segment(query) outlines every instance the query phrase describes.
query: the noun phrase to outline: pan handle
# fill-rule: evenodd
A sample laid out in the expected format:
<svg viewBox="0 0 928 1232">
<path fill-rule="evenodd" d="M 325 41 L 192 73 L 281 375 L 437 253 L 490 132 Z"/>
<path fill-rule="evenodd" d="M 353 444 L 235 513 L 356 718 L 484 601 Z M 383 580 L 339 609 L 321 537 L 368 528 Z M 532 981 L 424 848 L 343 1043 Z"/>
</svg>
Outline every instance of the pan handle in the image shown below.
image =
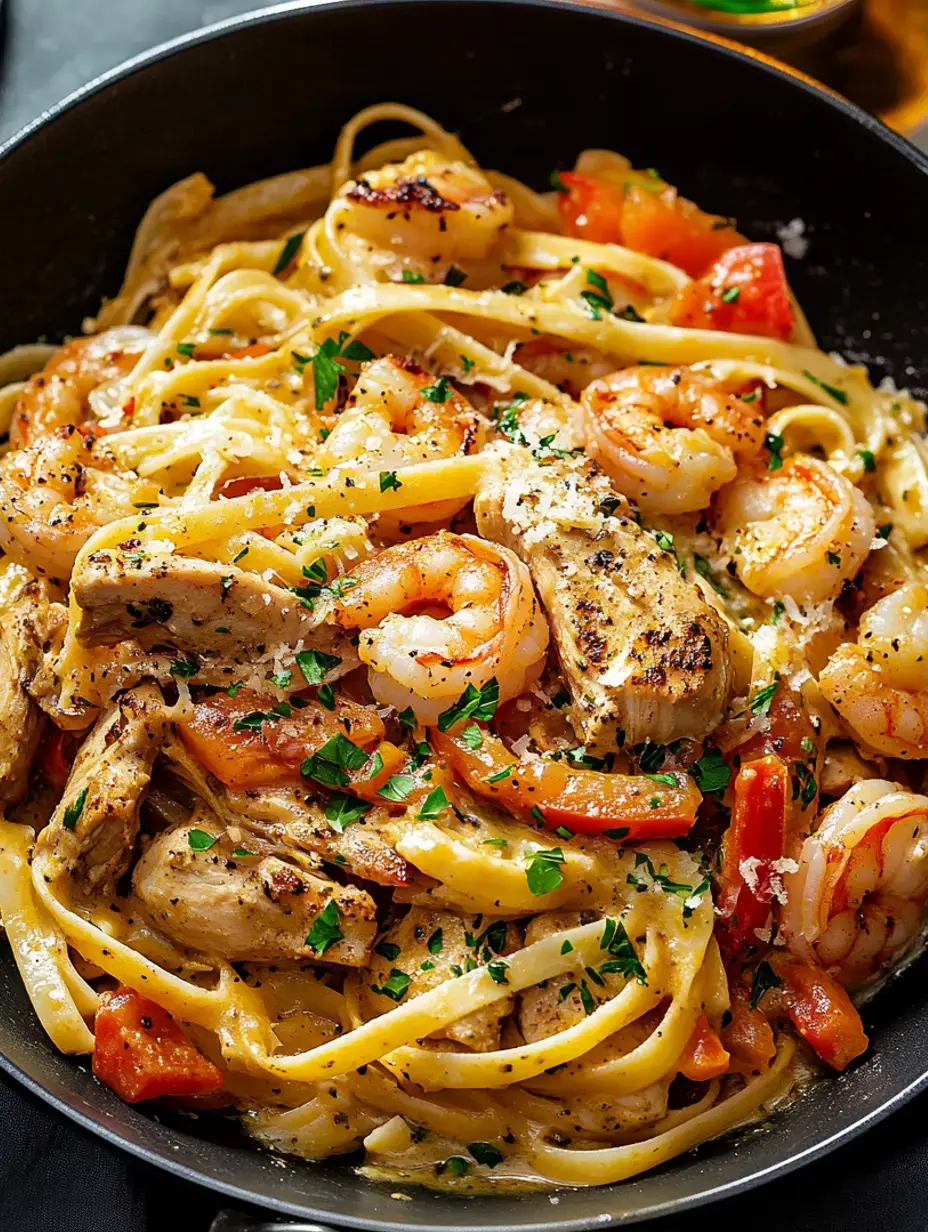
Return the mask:
<svg viewBox="0 0 928 1232">
<path fill-rule="evenodd" d="M 228 1209 L 224 1209 L 219 1211 L 212 1223 L 209 1232 L 339 1232 L 330 1225 L 274 1219 L 266 1220 L 256 1218 L 244 1212 Z"/>
</svg>

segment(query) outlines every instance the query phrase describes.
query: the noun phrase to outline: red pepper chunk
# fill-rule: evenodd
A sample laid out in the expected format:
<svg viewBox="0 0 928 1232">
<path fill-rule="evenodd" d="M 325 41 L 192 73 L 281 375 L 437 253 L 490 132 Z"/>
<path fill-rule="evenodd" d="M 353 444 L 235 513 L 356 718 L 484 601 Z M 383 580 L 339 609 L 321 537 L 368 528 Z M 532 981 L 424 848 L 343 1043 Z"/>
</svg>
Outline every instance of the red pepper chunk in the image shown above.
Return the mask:
<svg viewBox="0 0 928 1232">
<path fill-rule="evenodd" d="M 683 773 L 675 774 L 673 786 L 641 776 L 604 773 L 572 766 L 565 762 L 536 758 L 520 762 L 496 736 L 483 728 L 481 744 L 476 750 L 467 746 L 456 729 L 444 734 L 432 728 L 431 741 L 440 758 L 445 759 L 475 793 L 496 801 L 506 809 L 536 817 L 552 830 L 564 827 L 577 834 L 601 834 L 622 839 L 666 838 L 683 836 L 692 828 L 702 797 L 692 780 Z"/>
<path fill-rule="evenodd" d="M 759 243 L 731 247 L 713 265 L 706 275 L 685 287 L 678 296 L 672 311 L 672 323 L 682 327 L 726 331 L 787 341 L 793 331 L 794 317 L 781 251 L 777 244 Z"/>
<path fill-rule="evenodd" d="M 729 1071 L 730 1055 L 723 1045 L 719 1036 L 711 1026 L 704 1012 L 698 1017 L 692 1033 L 678 1063 L 680 1074 L 693 1081 L 700 1082 L 719 1077 Z"/>
<path fill-rule="evenodd" d="M 785 1000 L 789 1017 L 796 1029 L 823 1061 L 836 1070 L 842 1070 L 854 1059 L 866 1051 L 869 1043 L 858 1012 L 845 989 L 824 970 L 805 963 L 775 964 L 784 981 Z"/>
<path fill-rule="evenodd" d="M 224 1085 L 221 1071 L 197 1050 L 182 1029 L 168 1012 L 130 988 L 120 986 L 116 991 L 103 994 L 95 1019 L 94 1074 L 126 1102 L 133 1103 L 169 1096 L 197 1096 L 217 1091 Z"/>
<path fill-rule="evenodd" d="M 756 930 L 765 927 L 774 896 L 771 881 L 773 871 L 771 865 L 783 857 L 790 786 L 788 768 L 780 758 L 772 754 L 742 765 L 735 782 L 731 823 L 725 836 L 719 907 L 725 921 L 722 934 L 727 951 L 737 951 L 746 945 L 757 945 Z"/>
</svg>

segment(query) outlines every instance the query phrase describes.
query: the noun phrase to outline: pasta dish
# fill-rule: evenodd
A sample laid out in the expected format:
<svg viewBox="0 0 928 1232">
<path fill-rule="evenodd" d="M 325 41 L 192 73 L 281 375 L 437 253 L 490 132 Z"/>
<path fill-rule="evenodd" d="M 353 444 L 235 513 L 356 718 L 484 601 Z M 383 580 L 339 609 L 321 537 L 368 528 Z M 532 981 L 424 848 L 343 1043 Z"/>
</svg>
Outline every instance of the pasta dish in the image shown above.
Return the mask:
<svg viewBox="0 0 928 1232">
<path fill-rule="evenodd" d="M 201 173 L 166 189 L 141 221 L 120 292 L 63 347 L 21 346 L 1 360 L 0 550 L 0 919 L 39 1020 L 58 1050 L 91 1057 L 95 1075 L 124 1099 L 234 1115 L 264 1147 L 313 1160 L 355 1152 L 366 1177 L 457 1188 L 607 1184 L 633 1176 L 774 1109 L 818 1066 L 841 1071 L 869 1047 L 856 1005 L 918 945 L 928 884 L 928 797 L 920 792 L 928 749 L 928 458 L 924 404 L 820 349 L 787 283 L 779 245 L 754 242 L 614 152 L 588 148 L 542 192 L 478 164 L 455 136 L 412 108 L 388 103 L 362 111 L 341 130 L 331 162 L 217 195 Z M 358 155 L 357 137 L 383 121 L 404 132 Z"/>
</svg>

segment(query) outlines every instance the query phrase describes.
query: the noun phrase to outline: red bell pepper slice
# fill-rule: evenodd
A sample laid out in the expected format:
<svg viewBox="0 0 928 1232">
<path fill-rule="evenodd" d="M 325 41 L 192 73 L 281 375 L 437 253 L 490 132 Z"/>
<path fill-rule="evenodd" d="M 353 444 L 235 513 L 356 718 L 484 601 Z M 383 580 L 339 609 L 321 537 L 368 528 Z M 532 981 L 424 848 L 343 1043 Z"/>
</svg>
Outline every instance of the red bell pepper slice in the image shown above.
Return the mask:
<svg viewBox="0 0 928 1232">
<path fill-rule="evenodd" d="M 95 1021 L 94 1074 L 127 1102 L 132 1103 L 169 1096 L 198 1096 L 217 1091 L 223 1086 L 223 1076 L 219 1068 L 201 1054 L 169 1013 L 134 990 L 121 986 L 116 991 L 103 994 Z"/>
<path fill-rule="evenodd" d="M 720 938 L 729 952 L 740 950 L 746 945 L 758 946 L 756 930 L 765 927 L 774 897 L 772 864 L 784 857 L 787 811 L 791 789 L 788 768 L 780 758 L 772 754 L 743 764 L 735 781 L 731 822 L 725 836 L 720 884 L 719 907 L 724 919 Z"/>
</svg>

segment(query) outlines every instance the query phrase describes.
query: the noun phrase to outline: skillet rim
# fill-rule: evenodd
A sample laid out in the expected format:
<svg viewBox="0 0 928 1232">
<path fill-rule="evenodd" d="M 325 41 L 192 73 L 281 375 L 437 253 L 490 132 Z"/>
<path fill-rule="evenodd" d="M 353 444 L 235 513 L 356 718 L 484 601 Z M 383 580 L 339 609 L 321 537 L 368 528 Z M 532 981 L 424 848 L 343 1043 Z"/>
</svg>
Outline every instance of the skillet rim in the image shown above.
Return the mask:
<svg viewBox="0 0 928 1232">
<path fill-rule="evenodd" d="M 157 1144 L 132 1141 L 106 1124 L 101 1113 L 94 1116 L 68 1104 L 0 1051 L 0 1068 L 34 1095 L 85 1130 L 147 1164 L 246 1204 L 305 1218 L 355 1229 L 384 1229 L 390 1232 L 445 1232 L 449 1223 L 410 1222 L 330 1212 L 323 1208 L 268 1195 L 216 1178 L 203 1168 L 186 1163 Z M 250 10 L 174 37 L 117 64 L 70 93 L 0 143 L 0 175 L 11 156 L 40 131 L 108 88 L 182 51 L 250 27 L 284 21 L 291 15 L 352 10 L 359 14 L 366 8 L 416 8 L 434 0 L 288 0 L 259 10 Z M 796 90 L 808 97 L 816 97 L 873 135 L 928 177 L 928 155 L 867 111 L 801 73 L 753 49 L 744 48 L 723 37 L 693 31 L 674 21 L 640 16 L 607 7 L 601 0 L 502 0 L 509 6 L 593 14 L 634 29 L 657 29 L 667 38 L 686 44 L 710 44 L 721 57 L 751 62 L 761 74 L 788 78 Z M 745 1193 L 827 1155 L 886 1118 L 928 1087 L 928 1062 L 923 1072 L 892 1096 L 818 1142 L 754 1172 L 681 1197 L 661 1199 L 626 1215 L 603 1214 L 593 1220 L 603 1227 L 628 1226 L 700 1208 L 738 1193 Z M 518 1232 L 585 1232 L 592 1225 L 589 1216 L 563 1219 L 553 1218 L 518 1224 Z M 454 1223 L 452 1232 L 481 1232 L 493 1225 L 483 1219 L 472 1224 Z M 493 8 L 501 0 L 467 0 Z M 547 1193 L 524 1197 L 540 1206 Z M 43 1032 L 39 1037 L 41 1048 L 52 1047 Z M 608 1193 L 613 1187 L 608 1185 L 597 1192 Z M 178 1138 L 179 1152 L 185 1144 Z"/>
</svg>

